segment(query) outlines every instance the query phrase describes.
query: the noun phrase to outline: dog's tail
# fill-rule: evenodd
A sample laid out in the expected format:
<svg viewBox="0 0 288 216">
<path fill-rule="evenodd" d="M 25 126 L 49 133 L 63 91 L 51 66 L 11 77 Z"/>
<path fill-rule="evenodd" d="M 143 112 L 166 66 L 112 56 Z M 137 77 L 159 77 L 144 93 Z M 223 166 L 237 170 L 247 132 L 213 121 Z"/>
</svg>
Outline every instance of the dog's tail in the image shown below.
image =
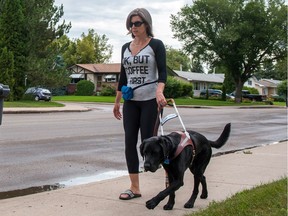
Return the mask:
<svg viewBox="0 0 288 216">
<path fill-rule="evenodd" d="M 215 148 L 219 148 L 223 146 L 225 144 L 229 137 L 231 128 L 231 123 L 227 123 L 225 127 L 219 138 L 215 141 L 209 141 L 211 146 Z"/>
</svg>

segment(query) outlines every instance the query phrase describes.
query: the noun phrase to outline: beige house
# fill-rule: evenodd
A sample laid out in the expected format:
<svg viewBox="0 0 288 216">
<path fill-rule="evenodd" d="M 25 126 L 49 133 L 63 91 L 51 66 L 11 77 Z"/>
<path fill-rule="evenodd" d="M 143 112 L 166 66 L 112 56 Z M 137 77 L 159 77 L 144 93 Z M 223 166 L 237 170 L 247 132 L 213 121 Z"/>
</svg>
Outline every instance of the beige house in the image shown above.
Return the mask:
<svg viewBox="0 0 288 216">
<path fill-rule="evenodd" d="M 103 86 L 108 85 L 116 87 L 118 83 L 120 72 L 121 63 L 112 63 L 110 64 L 76 64 L 67 69 L 71 72 L 70 79 L 71 77 L 71 83 L 68 87 L 68 93 L 74 93 L 76 87 L 76 83 L 81 80 L 87 80 L 92 82 L 96 85 L 94 91 L 96 92 L 100 92 Z"/>
<path fill-rule="evenodd" d="M 278 80 L 268 79 L 261 79 L 259 80 L 255 77 L 250 77 L 247 82 L 245 82 L 244 86 L 256 88 L 258 91 L 260 95 L 265 95 L 269 97 L 272 96 L 277 95 L 277 86 L 282 82 Z"/>
<path fill-rule="evenodd" d="M 76 83 L 81 80 L 88 80 L 94 83 L 95 87 L 94 91 L 96 92 L 100 92 L 103 86 L 108 85 L 112 86 L 117 87 L 120 76 L 120 72 L 121 64 L 119 63 L 111 63 L 107 64 L 76 64 L 67 69 L 71 72 L 71 76 L 70 74 L 71 82 L 68 86 L 68 94 L 73 94 L 75 91 L 76 87 Z M 167 67 L 167 71 L 168 75 L 175 76 L 177 76 L 174 71 Z"/>
</svg>

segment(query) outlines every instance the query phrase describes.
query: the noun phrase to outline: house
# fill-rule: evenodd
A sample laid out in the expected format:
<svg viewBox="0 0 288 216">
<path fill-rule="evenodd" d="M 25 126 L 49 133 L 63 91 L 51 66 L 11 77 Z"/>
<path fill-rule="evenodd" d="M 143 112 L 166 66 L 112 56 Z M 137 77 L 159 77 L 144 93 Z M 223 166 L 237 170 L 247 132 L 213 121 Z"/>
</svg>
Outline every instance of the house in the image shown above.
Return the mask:
<svg viewBox="0 0 288 216">
<path fill-rule="evenodd" d="M 104 85 L 111 85 L 115 87 L 117 86 L 119 81 L 121 64 L 119 63 L 108 64 L 76 64 L 67 69 L 71 72 L 71 76 L 70 74 L 71 82 L 68 87 L 68 93 L 70 94 L 75 93 L 76 83 L 81 80 L 89 80 L 95 84 L 95 92 L 100 92 Z M 224 74 L 210 74 L 196 73 L 184 71 L 175 71 L 167 66 L 167 71 L 168 75 L 173 76 L 180 80 L 189 82 L 193 84 L 194 90 L 194 95 L 199 96 L 201 90 L 204 89 L 209 88 L 210 85 L 215 84 L 222 84 L 224 80 Z"/>
<path fill-rule="evenodd" d="M 75 92 L 76 84 L 78 81 L 83 80 L 87 80 L 92 82 L 96 85 L 94 91 L 96 92 L 100 92 L 103 86 L 108 85 L 116 87 L 117 86 L 120 74 L 120 70 L 121 64 L 119 63 L 111 63 L 109 64 L 76 64 L 68 68 L 69 72 L 70 70 L 71 76 L 70 74 L 71 81 L 70 85 L 68 87 L 68 93 L 72 94 L 73 93 Z"/>
<path fill-rule="evenodd" d="M 222 84 L 224 81 L 224 74 L 211 74 L 199 73 L 184 71 L 173 71 L 178 75 L 177 79 L 187 81 L 191 83 L 192 83 L 193 86 L 194 96 L 198 96 L 200 95 L 200 91 L 204 89 L 210 88 L 211 85 L 216 84 Z"/>
<path fill-rule="evenodd" d="M 208 74 L 191 72 L 183 71 L 173 71 L 178 75 L 178 79 L 187 81 L 193 84 L 194 92 L 194 96 L 199 96 L 201 90 L 205 89 L 210 88 L 211 85 L 216 84 L 222 84 L 224 81 L 225 75 L 223 74 Z M 282 82 L 278 80 L 268 79 L 262 79 L 258 80 L 257 78 L 253 76 L 248 81 L 244 83 L 244 86 L 248 87 L 252 87 L 257 89 L 260 95 L 265 95 L 269 97 L 277 94 L 277 86 Z"/>
<path fill-rule="evenodd" d="M 89 80 L 95 84 L 95 92 L 100 92 L 103 86 L 108 85 L 112 86 L 117 87 L 120 76 L 121 63 L 110 63 L 108 64 L 76 64 L 67 69 L 71 72 L 71 76 L 70 74 L 71 82 L 68 86 L 68 93 L 71 94 L 75 92 L 76 87 L 76 83 L 81 80 Z M 192 83 L 193 85 L 194 96 L 199 96 L 201 90 L 209 88 L 214 84 L 222 84 L 225 78 L 224 74 L 212 74 L 198 73 L 186 71 L 181 71 L 173 70 L 167 66 L 167 71 L 168 75 L 173 76 L 180 80 Z M 277 80 L 265 79 L 257 80 L 256 77 L 251 77 L 244 85 L 244 86 L 256 88 L 259 92 L 259 94 L 270 96 L 277 94 L 277 86 L 281 81 Z"/>
<path fill-rule="evenodd" d="M 269 97 L 275 95 L 277 95 L 277 86 L 282 82 L 278 80 L 268 79 L 262 79 L 258 80 L 257 78 L 253 76 L 254 77 L 249 78 L 247 82 L 244 83 L 244 86 L 248 87 L 252 87 L 257 89 L 260 95 L 266 95 Z"/>
<path fill-rule="evenodd" d="M 94 91 L 96 92 L 100 92 L 103 86 L 108 85 L 112 86 L 117 87 L 120 76 L 120 72 L 121 64 L 119 63 L 110 63 L 108 64 L 76 64 L 68 68 L 71 74 L 70 76 L 71 80 L 71 82 L 68 86 L 68 94 L 73 94 L 75 91 L 76 87 L 76 83 L 80 81 L 81 80 L 88 80 L 94 83 L 95 87 Z M 167 74 L 173 76 L 177 76 L 177 75 L 171 68 L 167 67 Z"/>
</svg>

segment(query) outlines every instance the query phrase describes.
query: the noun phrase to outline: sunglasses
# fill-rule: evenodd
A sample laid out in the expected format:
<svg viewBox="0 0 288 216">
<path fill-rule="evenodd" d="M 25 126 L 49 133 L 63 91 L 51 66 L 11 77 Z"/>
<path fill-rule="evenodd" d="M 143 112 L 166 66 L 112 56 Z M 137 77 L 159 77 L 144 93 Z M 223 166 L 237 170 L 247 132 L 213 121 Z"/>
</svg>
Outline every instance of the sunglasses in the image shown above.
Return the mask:
<svg viewBox="0 0 288 216">
<path fill-rule="evenodd" d="M 137 21 L 136 22 L 132 23 L 134 22 L 130 22 L 129 26 L 131 27 L 129 28 L 132 28 L 134 24 L 135 27 L 139 27 L 145 22 Z"/>
</svg>

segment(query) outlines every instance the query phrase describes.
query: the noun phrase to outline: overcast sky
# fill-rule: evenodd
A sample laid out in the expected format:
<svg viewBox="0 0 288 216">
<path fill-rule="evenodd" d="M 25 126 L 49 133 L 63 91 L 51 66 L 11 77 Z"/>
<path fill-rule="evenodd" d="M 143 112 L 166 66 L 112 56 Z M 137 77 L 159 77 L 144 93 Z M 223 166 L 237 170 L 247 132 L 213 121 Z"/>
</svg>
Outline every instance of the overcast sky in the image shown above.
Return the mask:
<svg viewBox="0 0 288 216">
<path fill-rule="evenodd" d="M 162 40 L 165 44 L 173 47 L 174 48 L 181 48 L 181 44 L 177 39 L 173 39 L 173 34 L 170 25 L 170 18 L 171 14 L 176 15 L 184 5 L 193 3 L 191 0 L 137 0 L 139 1 L 131 0 L 82 0 L 78 1 L 66 0 L 55 0 L 55 5 L 59 7 L 62 3 L 64 7 L 64 14 L 63 19 L 65 19 L 67 23 L 71 22 L 72 27 L 68 36 L 71 38 L 79 38 L 83 32 L 87 34 L 89 29 L 94 29 L 98 35 L 106 35 L 108 39 L 108 43 L 113 46 L 113 52 L 111 62 L 120 63 L 120 54 L 122 45 L 126 42 L 131 40 L 131 35 L 127 35 L 126 24 L 126 16 L 134 9 L 140 7 L 146 8 L 150 13 L 152 17 L 154 37 Z"/>
</svg>

